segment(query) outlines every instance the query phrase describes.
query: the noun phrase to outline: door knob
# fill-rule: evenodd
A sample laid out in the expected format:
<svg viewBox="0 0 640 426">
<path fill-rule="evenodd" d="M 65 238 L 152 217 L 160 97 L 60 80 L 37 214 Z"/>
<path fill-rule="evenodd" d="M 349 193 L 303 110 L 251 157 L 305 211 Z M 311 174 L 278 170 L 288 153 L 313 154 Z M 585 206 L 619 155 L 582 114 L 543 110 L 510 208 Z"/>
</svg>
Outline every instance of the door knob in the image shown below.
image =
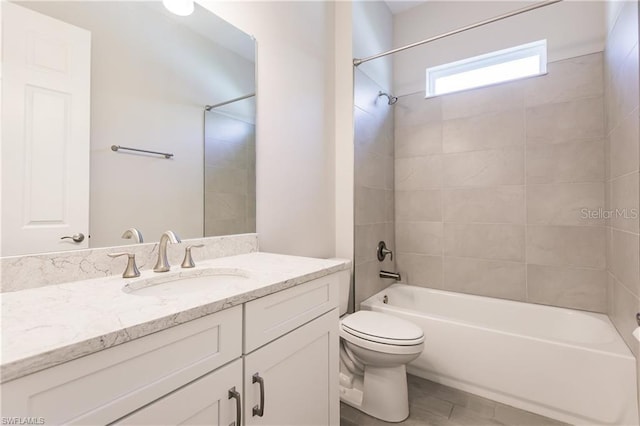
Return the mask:
<svg viewBox="0 0 640 426">
<path fill-rule="evenodd" d="M 85 237 L 83 233 L 78 233 L 71 236 L 65 236 L 61 237 L 61 241 L 63 239 L 72 239 L 75 243 L 79 243 L 83 241 L 84 241 Z"/>
</svg>

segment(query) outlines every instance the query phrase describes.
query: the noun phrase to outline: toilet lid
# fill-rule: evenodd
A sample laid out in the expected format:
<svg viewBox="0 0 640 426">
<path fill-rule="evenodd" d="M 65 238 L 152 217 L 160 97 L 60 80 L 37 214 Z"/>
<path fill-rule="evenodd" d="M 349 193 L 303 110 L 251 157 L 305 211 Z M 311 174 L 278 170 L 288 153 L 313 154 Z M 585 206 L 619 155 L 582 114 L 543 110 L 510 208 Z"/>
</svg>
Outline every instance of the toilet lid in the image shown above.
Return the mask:
<svg viewBox="0 0 640 426">
<path fill-rule="evenodd" d="M 359 311 L 348 316 L 342 320 L 342 324 L 343 330 L 351 334 L 361 337 L 376 341 L 380 340 L 392 342 L 394 341 L 398 344 L 406 344 L 410 342 L 422 341 L 424 336 L 423 330 L 414 324 L 403 319 L 390 315 L 382 313 L 370 311 Z"/>
</svg>

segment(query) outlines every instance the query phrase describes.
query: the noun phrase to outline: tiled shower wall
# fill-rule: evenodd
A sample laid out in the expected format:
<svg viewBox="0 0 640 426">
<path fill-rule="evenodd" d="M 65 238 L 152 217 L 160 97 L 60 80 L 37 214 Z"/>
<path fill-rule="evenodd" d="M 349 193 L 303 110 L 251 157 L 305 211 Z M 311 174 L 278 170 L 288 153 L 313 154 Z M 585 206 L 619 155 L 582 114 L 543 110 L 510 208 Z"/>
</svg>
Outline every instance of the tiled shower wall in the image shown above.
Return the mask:
<svg viewBox="0 0 640 426">
<path fill-rule="evenodd" d="M 420 93 L 402 98 L 395 107 L 395 196 L 397 267 L 409 284 L 509 299 L 603 312 L 607 309 L 606 260 L 605 249 L 606 227 L 604 220 L 584 218 L 582 209 L 596 211 L 605 207 L 605 191 L 603 54 L 597 53 L 548 64 L 548 75 L 495 86 L 427 99 Z"/>
<path fill-rule="evenodd" d="M 251 233 L 256 231 L 256 170 L 255 125 L 215 111 L 205 112 L 205 136 L 204 159 L 205 172 L 204 195 L 204 236 L 212 236 Z"/>
<path fill-rule="evenodd" d="M 609 304 L 608 312 L 615 325 L 636 356 L 640 356 L 640 349 L 637 342 L 632 337 L 632 332 L 636 327 L 635 314 L 640 311 L 640 245 L 638 213 L 639 205 L 640 163 L 639 142 L 639 69 L 638 32 L 638 2 L 624 2 L 608 34 L 605 63 L 606 123 L 608 139 L 607 198 L 608 204 L 607 208 L 612 214 L 607 231 L 608 277 Z"/>
<path fill-rule="evenodd" d="M 379 241 L 384 240 L 390 249 L 395 250 L 394 223 L 394 182 L 393 109 L 387 103 L 386 98 L 378 98 L 378 91 L 386 91 L 360 70 L 356 68 L 354 78 L 355 106 L 354 111 L 355 127 L 355 301 L 357 310 L 360 302 L 388 286 L 392 281 L 388 279 L 381 279 L 378 272 L 382 269 L 394 271 L 394 262 L 388 256 L 384 262 L 379 262 L 376 256 L 376 248 Z"/>
</svg>

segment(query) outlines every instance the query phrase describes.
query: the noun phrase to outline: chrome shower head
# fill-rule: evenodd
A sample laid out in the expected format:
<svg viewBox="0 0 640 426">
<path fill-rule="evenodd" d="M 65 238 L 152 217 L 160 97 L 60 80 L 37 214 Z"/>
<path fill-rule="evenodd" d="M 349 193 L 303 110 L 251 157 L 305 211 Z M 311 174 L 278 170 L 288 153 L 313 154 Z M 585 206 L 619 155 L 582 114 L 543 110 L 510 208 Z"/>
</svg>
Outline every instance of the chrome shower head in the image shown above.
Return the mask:
<svg viewBox="0 0 640 426">
<path fill-rule="evenodd" d="M 386 96 L 388 99 L 388 105 L 393 105 L 398 101 L 398 97 L 393 96 L 381 91 L 380 91 L 378 95 L 378 97 L 382 96 Z"/>
</svg>

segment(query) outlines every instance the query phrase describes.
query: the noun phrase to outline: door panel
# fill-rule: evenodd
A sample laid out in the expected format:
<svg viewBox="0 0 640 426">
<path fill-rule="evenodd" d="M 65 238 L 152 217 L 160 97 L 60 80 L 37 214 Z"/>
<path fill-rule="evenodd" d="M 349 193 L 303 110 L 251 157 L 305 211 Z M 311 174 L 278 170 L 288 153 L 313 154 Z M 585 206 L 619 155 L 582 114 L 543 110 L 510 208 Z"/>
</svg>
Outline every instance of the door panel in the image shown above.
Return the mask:
<svg viewBox="0 0 640 426">
<path fill-rule="evenodd" d="M 90 32 L 8 2 L 2 2 L 2 94 L 2 242 L 1 255 L 12 255 L 64 250 L 89 247 L 88 238 L 78 243 L 61 237 L 81 233 L 88 237 L 89 228 L 90 79 L 90 59 L 91 37 Z"/>
</svg>

